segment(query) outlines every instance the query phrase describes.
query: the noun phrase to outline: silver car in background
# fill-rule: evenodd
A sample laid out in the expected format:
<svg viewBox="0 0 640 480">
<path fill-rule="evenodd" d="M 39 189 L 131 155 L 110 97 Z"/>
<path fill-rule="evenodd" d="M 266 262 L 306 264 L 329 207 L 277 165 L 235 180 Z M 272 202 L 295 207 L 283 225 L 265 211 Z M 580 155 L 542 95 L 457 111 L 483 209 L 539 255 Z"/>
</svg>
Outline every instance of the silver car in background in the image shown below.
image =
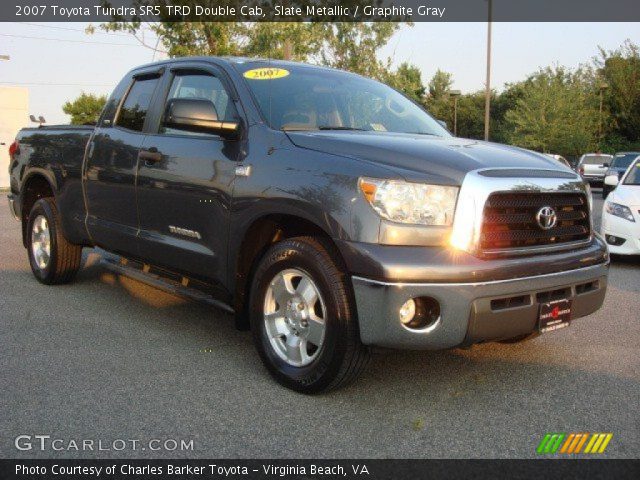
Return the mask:
<svg viewBox="0 0 640 480">
<path fill-rule="evenodd" d="M 613 158 L 613 156 L 608 154 L 594 153 L 589 153 L 582 156 L 579 161 L 577 169 L 582 178 L 590 183 L 602 183 L 606 173 Z"/>
</svg>

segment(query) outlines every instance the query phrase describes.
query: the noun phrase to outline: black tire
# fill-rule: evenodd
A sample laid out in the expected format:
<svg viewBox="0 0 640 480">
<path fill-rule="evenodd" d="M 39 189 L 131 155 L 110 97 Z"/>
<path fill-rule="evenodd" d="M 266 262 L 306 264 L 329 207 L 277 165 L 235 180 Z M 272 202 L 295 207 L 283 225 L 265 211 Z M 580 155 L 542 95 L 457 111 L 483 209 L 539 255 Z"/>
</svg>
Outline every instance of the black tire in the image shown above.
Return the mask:
<svg viewBox="0 0 640 480">
<path fill-rule="evenodd" d="M 27 247 L 30 265 L 33 273 L 37 280 L 44 284 L 50 285 L 68 283 L 74 278 L 80 268 L 81 262 L 82 246 L 69 243 L 63 235 L 60 225 L 59 215 L 54 200 L 50 198 L 42 198 L 34 204 L 29 215 L 27 226 Z M 33 223 L 39 216 L 46 219 L 49 232 L 50 254 L 48 261 L 44 267 L 39 266 L 34 256 L 33 247 Z"/>
<path fill-rule="evenodd" d="M 314 237 L 295 237 L 275 244 L 268 250 L 259 262 L 252 281 L 249 309 L 252 333 L 257 350 L 266 368 L 279 383 L 293 390 L 308 394 L 318 393 L 344 386 L 354 380 L 367 365 L 370 357 L 370 349 L 361 343 L 352 290 L 342 262 L 328 243 Z M 289 364 L 277 354 L 267 335 L 267 328 L 263 316 L 266 296 L 270 284 L 277 274 L 288 269 L 298 269 L 305 272 L 316 285 L 326 307 L 327 315 L 325 322 L 324 341 L 311 364 L 299 367 Z"/>
</svg>

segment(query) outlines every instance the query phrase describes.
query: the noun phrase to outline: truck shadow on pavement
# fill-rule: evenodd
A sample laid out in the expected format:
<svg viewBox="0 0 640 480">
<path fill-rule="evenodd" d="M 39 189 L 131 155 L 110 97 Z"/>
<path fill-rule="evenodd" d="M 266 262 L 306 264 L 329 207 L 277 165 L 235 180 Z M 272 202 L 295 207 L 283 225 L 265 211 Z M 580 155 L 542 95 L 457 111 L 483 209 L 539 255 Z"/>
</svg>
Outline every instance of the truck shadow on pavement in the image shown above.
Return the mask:
<svg viewBox="0 0 640 480">
<path fill-rule="evenodd" d="M 71 436 L 104 434 L 119 438 L 132 432 L 185 432 L 196 441 L 196 452 L 167 452 L 165 456 L 330 457 L 370 457 L 532 456 L 540 436 L 549 431 L 612 431 L 615 436 L 609 454 L 615 456 L 637 456 L 639 435 L 633 405 L 640 401 L 636 334 L 604 326 L 595 342 L 589 337 L 597 320 L 586 318 L 564 330 L 516 345 L 486 344 L 469 349 L 435 352 L 375 351 L 370 365 L 359 380 L 344 389 L 317 396 L 303 396 L 275 384 L 261 364 L 249 333 L 235 330 L 231 316 L 210 307 L 185 300 L 106 270 L 91 251 L 85 253 L 85 264 L 74 284 L 49 288 L 36 283 L 27 270 L 1 272 L 22 305 L 29 297 L 38 296 L 41 302 L 24 310 L 20 318 L 9 317 L 2 329 L 16 329 L 8 337 L 2 371 L 8 410 L 15 413 L 1 422 L 5 432 L 20 434 L 25 430 L 66 432 Z M 109 452 L 109 456 L 133 457 L 131 452 Z M 51 401 L 45 410 L 39 395 L 46 395 Z M 82 452 L 64 455 L 83 457 L 93 454 Z M 159 455 L 136 452 L 134 458 Z"/>
</svg>

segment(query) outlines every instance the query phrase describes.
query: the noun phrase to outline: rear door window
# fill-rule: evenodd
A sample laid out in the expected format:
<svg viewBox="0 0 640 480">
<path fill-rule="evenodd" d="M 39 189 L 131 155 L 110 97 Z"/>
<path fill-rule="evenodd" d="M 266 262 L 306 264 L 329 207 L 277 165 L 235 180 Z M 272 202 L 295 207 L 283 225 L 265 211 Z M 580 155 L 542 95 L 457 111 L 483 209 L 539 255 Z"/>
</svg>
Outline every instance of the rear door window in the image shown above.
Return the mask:
<svg viewBox="0 0 640 480">
<path fill-rule="evenodd" d="M 146 117 L 153 95 L 155 89 L 159 80 L 158 76 L 153 78 L 139 79 L 135 81 L 133 85 L 130 89 L 124 102 L 120 110 L 116 124 L 121 127 L 138 132 L 142 131 Z"/>
</svg>

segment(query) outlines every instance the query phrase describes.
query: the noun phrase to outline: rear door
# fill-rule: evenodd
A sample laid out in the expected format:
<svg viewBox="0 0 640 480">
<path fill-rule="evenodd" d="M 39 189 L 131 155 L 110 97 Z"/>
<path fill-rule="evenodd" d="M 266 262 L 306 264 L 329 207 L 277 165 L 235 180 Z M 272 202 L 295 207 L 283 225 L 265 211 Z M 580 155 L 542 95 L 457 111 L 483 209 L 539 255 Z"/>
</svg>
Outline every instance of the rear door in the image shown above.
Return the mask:
<svg viewBox="0 0 640 480">
<path fill-rule="evenodd" d="M 167 73 L 156 110 L 154 124 L 144 142 L 142 154 L 138 164 L 138 207 L 140 227 L 140 255 L 150 263 L 220 284 L 226 280 L 226 263 L 230 206 L 236 166 L 241 154 L 241 140 L 229 141 L 216 135 L 169 129 L 162 122 L 167 100 L 174 98 L 196 98 L 209 100 L 213 103 L 220 119 L 239 121 L 239 104 L 230 84 L 223 72 L 209 64 L 181 63 Z"/>
<path fill-rule="evenodd" d="M 137 73 L 125 83 L 122 99 L 110 99 L 110 103 L 117 102 L 112 118 L 102 118 L 88 147 L 84 176 L 87 207 L 87 229 L 94 242 L 103 248 L 125 255 L 138 256 L 137 244 L 138 218 L 135 181 L 137 173 L 138 155 L 144 139 L 148 111 L 161 78 L 161 71 L 143 71 Z M 104 112 L 109 116 L 109 109 L 114 109 L 114 105 L 108 105 Z"/>
</svg>

